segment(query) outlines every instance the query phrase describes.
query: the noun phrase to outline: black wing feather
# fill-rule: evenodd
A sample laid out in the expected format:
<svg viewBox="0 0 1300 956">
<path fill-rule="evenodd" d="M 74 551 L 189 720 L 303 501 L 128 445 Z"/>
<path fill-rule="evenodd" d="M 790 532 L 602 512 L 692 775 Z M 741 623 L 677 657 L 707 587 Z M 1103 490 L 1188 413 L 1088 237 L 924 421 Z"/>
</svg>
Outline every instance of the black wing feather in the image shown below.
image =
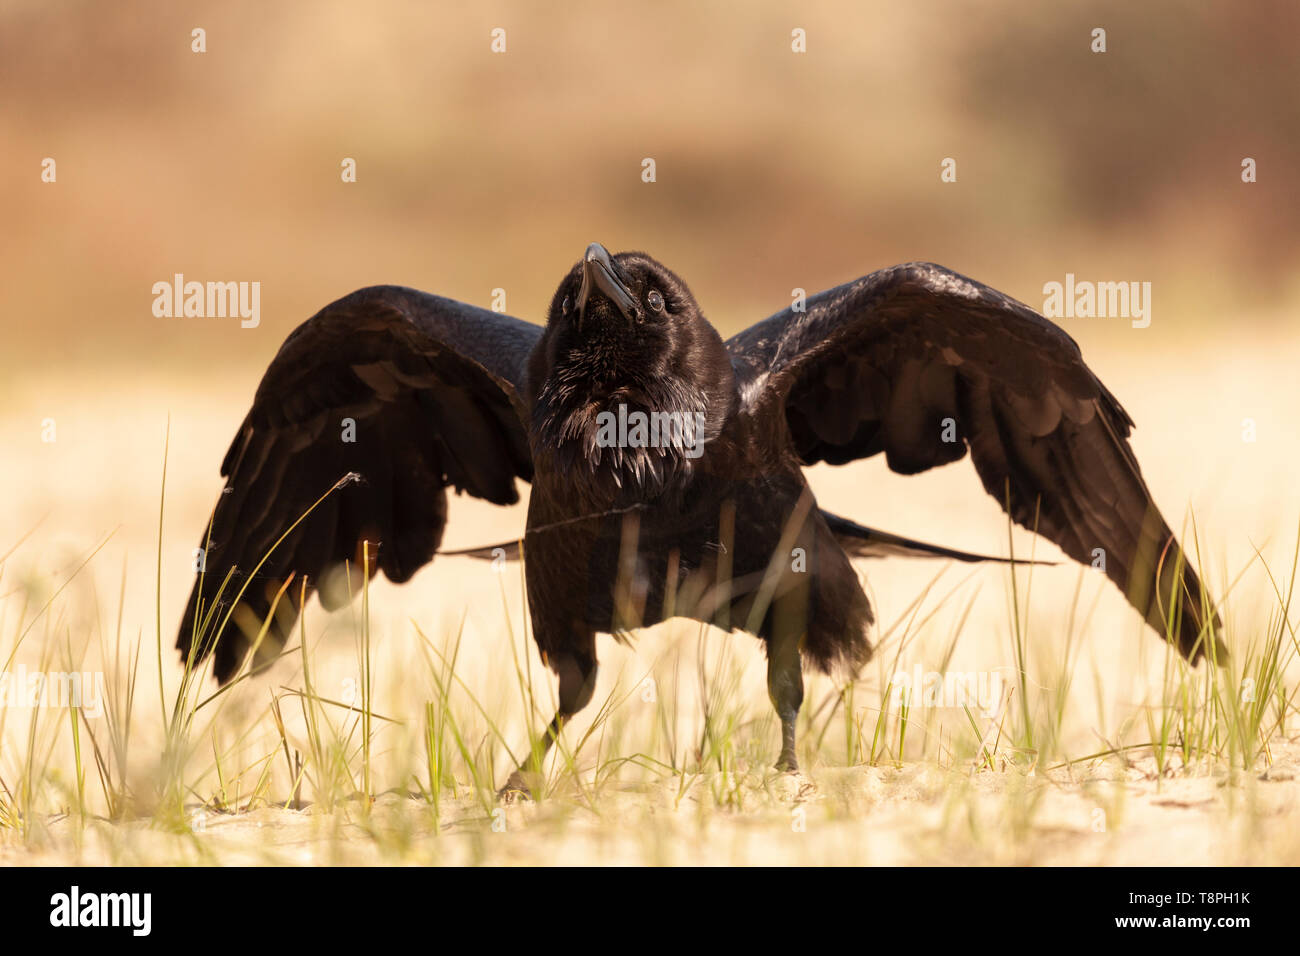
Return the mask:
<svg viewBox="0 0 1300 956">
<path fill-rule="evenodd" d="M 342 567 L 352 566 L 354 591 L 364 540 L 370 543 L 371 574 L 378 570 L 397 583 L 408 579 L 434 556 L 445 528 L 447 486 L 502 505 L 518 501 L 515 479 L 531 480 L 532 466 L 521 398 L 527 357 L 543 330 L 516 319 L 401 287 L 375 287 L 358 291 L 325 308 L 291 333 L 266 371 L 251 408 L 223 460 L 221 472 L 228 480 L 213 515 L 204 572 L 195 582 L 179 631 L 177 647 L 197 664 L 214 651 L 214 673 L 224 683 L 237 672 L 270 612 L 275 595 L 289 582 L 252 664 L 269 664 L 286 642 L 297 615 L 303 581 L 309 594 Z M 338 585 L 321 590 L 322 604 L 334 609 L 348 600 L 347 574 Z M 279 543 L 279 539 L 328 491 L 330 495 Z M 202 634 L 198 629 L 212 604 L 218 605 Z M 351 419 L 354 441 L 344 441 L 345 419 Z"/>
<path fill-rule="evenodd" d="M 1183 654 L 1196 661 L 1212 639 L 1221 659 L 1226 658 L 1214 614 L 1207 623 L 1201 607 L 1210 605 L 1195 572 L 1186 566 L 1175 537 L 1154 504 L 1127 439 L 1134 424 L 1120 404 L 1084 364 L 1078 345 L 1061 329 L 1024 304 L 936 264 L 912 263 L 882 270 L 809 299 L 803 313 L 787 308 L 726 342 L 745 405 L 756 420 L 783 422 L 792 446 L 803 461 L 839 464 L 884 452 L 890 469 L 909 475 L 970 456 L 986 490 L 1004 506 L 1019 525 L 1036 529 L 1078 562 L 1093 563 L 1096 549 L 1104 551 L 1106 572 L 1159 633 L 1166 634 L 1165 616 L 1177 605 L 1170 636 Z"/>
</svg>

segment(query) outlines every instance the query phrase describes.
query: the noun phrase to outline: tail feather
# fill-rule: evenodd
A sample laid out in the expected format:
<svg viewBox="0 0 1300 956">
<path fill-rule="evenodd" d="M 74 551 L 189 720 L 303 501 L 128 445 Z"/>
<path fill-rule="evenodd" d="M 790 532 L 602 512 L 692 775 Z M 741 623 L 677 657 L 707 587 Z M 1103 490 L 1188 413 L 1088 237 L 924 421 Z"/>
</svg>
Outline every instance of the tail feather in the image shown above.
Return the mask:
<svg viewBox="0 0 1300 956">
<path fill-rule="evenodd" d="M 518 561 L 521 556 L 521 542 L 518 538 L 507 542 L 479 547 L 453 550 L 440 550 L 435 553 L 439 556 L 461 556 L 484 560 L 493 560 L 502 559 L 510 561 Z"/>
<path fill-rule="evenodd" d="M 1159 590 L 1154 594 L 1128 594 L 1129 600 L 1140 608 L 1147 607 L 1146 620 L 1161 635 L 1168 630 L 1166 618 L 1172 617 L 1174 642 L 1180 652 L 1194 662 L 1212 649 L 1216 660 L 1221 663 L 1229 658 L 1220 636 L 1222 625 L 1217 614 L 1204 615 L 1204 593 L 1196 575 L 1178 555 L 1175 542 L 1169 534 L 1164 551 L 1154 557 L 1159 563 Z M 944 558 L 968 563 L 987 562 L 1002 564 L 1055 566 L 1058 562 L 1038 559 L 1010 558 L 968 552 L 920 541 L 865 526 L 822 509 L 821 514 L 840 545 L 849 556 L 861 558 L 907 557 L 920 558 Z M 520 560 L 522 543 L 516 539 L 494 545 L 438 552 L 439 555 L 471 557 L 482 560 Z M 1177 606 L 1172 608 L 1156 595 L 1176 596 Z"/>
<path fill-rule="evenodd" d="M 845 551 L 852 557 L 875 558 L 897 556 L 929 558 L 941 557 L 969 563 L 984 562 L 1048 565 L 1057 564 L 1051 561 L 999 557 L 967 552 L 928 543 L 864 526 L 844 517 L 822 510 L 821 514 Z"/>
</svg>

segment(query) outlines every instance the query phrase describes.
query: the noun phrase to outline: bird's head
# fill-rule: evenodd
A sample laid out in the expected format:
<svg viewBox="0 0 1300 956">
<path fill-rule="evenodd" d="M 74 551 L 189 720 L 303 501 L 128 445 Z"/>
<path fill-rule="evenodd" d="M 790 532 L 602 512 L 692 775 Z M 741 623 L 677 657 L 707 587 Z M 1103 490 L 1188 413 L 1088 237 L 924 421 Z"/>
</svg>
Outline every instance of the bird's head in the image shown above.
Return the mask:
<svg viewBox="0 0 1300 956">
<path fill-rule="evenodd" d="M 644 253 L 627 252 L 612 256 L 600 243 L 591 243 L 557 288 L 548 316 L 548 324 L 560 332 L 560 337 L 571 342 L 622 344 L 624 348 L 663 347 L 676 327 L 701 321 L 702 315 L 692 294 L 684 282 L 662 264 Z"/>
<path fill-rule="evenodd" d="M 736 383 L 721 337 L 705 318 L 688 286 L 668 268 L 642 252 L 611 254 L 600 243 L 591 243 L 557 288 L 550 307 L 546 331 L 533 354 L 528 373 L 534 413 L 535 454 L 552 450 L 567 471 L 584 468 L 608 473 L 618 487 L 690 470 L 690 463 L 701 456 L 706 442 L 717 435 L 736 404 Z M 628 439 L 621 415 L 635 413 L 686 424 L 677 438 L 646 449 L 635 445 L 639 432 Z M 601 428 L 611 415 L 618 423 L 619 446 L 610 447 Z M 681 469 L 673 458 L 686 459 Z"/>
</svg>

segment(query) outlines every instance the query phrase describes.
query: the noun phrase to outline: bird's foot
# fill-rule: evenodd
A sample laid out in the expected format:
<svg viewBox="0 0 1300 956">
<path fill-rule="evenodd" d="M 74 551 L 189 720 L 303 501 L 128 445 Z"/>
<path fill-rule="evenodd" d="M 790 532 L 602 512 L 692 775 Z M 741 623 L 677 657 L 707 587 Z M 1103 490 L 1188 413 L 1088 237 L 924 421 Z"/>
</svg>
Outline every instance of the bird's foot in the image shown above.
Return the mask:
<svg viewBox="0 0 1300 956">
<path fill-rule="evenodd" d="M 774 792 L 782 799 L 794 803 L 799 803 L 811 797 L 817 790 L 815 783 L 798 768 L 797 762 L 793 755 L 788 756 L 783 754 L 775 767 L 777 775 L 773 781 Z"/>
<path fill-rule="evenodd" d="M 510 776 L 503 787 L 497 791 L 497 801 L 504 804 L 513 804 L 521 801 L 533 799 L 533 792 L 520 770 L 515 770 Z"/>
<path fill-rule="evenodd" d="M 776 771 L 783 773 L 797 773 L 799 768 L 796 751 L 793 741 L 793 735 L 782 735 L 786 738 L 775 766 Z"/>
</svg>

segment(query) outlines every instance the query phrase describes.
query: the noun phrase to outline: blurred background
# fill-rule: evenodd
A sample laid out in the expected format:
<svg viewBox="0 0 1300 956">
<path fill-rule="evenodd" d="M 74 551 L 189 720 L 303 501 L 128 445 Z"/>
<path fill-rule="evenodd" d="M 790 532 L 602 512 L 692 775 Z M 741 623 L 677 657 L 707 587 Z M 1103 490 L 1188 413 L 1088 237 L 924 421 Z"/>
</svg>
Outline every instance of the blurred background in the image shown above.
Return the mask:
<svg viewBox="0 0 1300 956">
<path fill-rule="evenodd" d="M 487 307 L 500 287 L 509 313 L 540 323 L 555 285 L 589 241 L 650 252 L 687 279 L 708 316 L 727 335 L 789 304 L 792 288 L 817 291 L 902 260 L 932 259 L 1042 309 L 1044 282 L 1078 279 L 1151 282 L 1151 327 L 1137 330 L 1121 317 L 1060 320 L 1139 425 L 1134 444 L 1157 500 L 1176 529 L 1194 512 L 1215 584 L 1241 572 L 1256 549 L 1284 564 L 1296 539 L 1300 274 L 1299 6 L 1292 2 L 913 3 L 909 4 L 660 3 L 101 3 L 7 0 L 0 8 L 0 305 L 4 346 L 0 356 L 0 555 L 16 546 L 0 591 L 32 590 L 21 624 L 107 534 L 113 537 L 80 578 L 83 623 L 114 612 L 125 572 L 125 634 L 168 647 L 191 579 L 190 555 L 221 483 L 216 468 L 283 336 L 322 306 L 362 285 L 398 282 Z M 1007 527 L 966 463 L 903 480 L 876 461 L 813 475 L 822 503 L 867 523 L 976 551 L 1004 549 Z M 470 562 L 443 561 L 372 602 L 396 623 L 496 614 L 481 630 L 504 635 L 497 581 Z M 1116 680 L 1119 707 L 1139 699 L 1165 652 L 1105 582 L 1088 578 L 1084 600 L 1101 602 L 1085 653 Z M 152 285 L 178 273 L 190 279 L 261 282 L 261 325 L 244 330 L 236 319 L 154 317 Z M 959 573 L 949 583 L 980 595 L 972 626 L 992 635 L 984 666 L 1006 663 L 1003 572 Z M 446 541 L 450 547 L 499 541 L 523 528 L 523 512 L 455 501 Z M 903 611 L 940 567 L 899 562 L 864 567 L 886 623 Z M 1076 568 L 1046 569 L 1034 584 L 1050 632 L 1079 580 Z M 1234 598 L 1246 619 L 1269 598 L 1262 576 Z M 162 543 L 157 538 L 165 436 L 171 431 Z M 1258 162 L 1258 182 L 1242 183 L 1245 157 Z M 505 29 L 506 53 L 492 53 L 492 29 Z M 806 30 L 806 54 L 791 51 L 793 29 Z M 356 183 L 341 181 L 343 159 L 356 159 Z M 956 182 L 940 181 L 943 159 L 956 160 Z M 191 52 L 193 29 L 205 30 L 206 53 Z M 1091 52 L 1096 27 L 1106 30 L 1106 53 Z M 56 160 L 57 181 L 42 182 L 44 158 Z M 642 182 L 644 158 L 656 160 L 656 182 Z"/>
</svg>

